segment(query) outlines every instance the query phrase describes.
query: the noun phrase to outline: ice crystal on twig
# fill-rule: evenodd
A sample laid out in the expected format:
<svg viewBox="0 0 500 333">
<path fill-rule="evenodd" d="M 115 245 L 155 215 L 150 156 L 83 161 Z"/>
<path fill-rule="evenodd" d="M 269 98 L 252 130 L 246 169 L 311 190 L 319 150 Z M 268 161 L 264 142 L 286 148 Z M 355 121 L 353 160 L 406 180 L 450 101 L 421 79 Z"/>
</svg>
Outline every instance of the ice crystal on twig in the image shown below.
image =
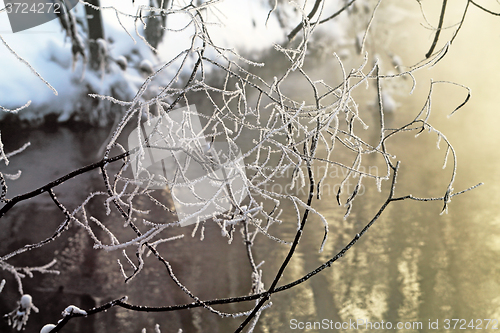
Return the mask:
<svg viewBox="0 0 500 333">
<path fill-rule="evenodd" d="M 26 325 L 32 310 L 37 313 L 39 312 L 38 308 L 33 304 L 31 295 L 25 293 L 18 302 L 18 306 L 12 311 L 4 316 L 7 320 L 9 326 L 19 331 L 21 331 Z"/>
</svg>

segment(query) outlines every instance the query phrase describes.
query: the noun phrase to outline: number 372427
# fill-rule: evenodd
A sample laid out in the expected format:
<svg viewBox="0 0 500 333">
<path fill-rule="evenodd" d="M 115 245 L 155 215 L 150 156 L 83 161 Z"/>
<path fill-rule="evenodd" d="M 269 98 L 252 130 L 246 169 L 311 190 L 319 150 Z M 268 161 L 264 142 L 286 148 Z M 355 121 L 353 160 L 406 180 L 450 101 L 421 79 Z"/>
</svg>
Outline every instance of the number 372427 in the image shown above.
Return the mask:
<svg viewBox="0 0 500 333">
<path fill-rule="evenodd" d="M 52 13 L 57 14 L 61 13 L 61 3 L 52 3 L 50 2 L 46 3 L 40 2 L 36 3 L 10 2 L 6 2 L 6 6 L 5 9 L 8 14 L 14 13 L 17 14 L 41 14 Z"/>
<path fill-rule="evenodd" d="M 499 329 L 498 320 L 496 319 L 472 319 L 468 321 L 464 319 L 444 319 L 444 329 L 491 329 L 495 330 Z"/>
</svg>

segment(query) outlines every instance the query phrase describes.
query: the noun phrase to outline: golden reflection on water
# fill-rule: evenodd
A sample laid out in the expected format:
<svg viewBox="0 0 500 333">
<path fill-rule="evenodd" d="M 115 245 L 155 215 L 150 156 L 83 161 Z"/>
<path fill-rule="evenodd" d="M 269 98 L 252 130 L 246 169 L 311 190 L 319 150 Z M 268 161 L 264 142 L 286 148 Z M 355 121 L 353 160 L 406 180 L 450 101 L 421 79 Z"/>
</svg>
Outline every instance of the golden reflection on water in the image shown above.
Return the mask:
<svg viewBox="0 0 500 333">
<path fill-rule="evenodd" d="M 456 192 L 481 182 L 486 184 L 475 190 L 453 198 L 448 214 L 439 215 L 443 203 L 396 202 L 392 204 L 363 239 L 333 266 L 286 295 L 274 295 L 275 307 L 265 311 L 262 320 L 262 332 L 274 332 L 278 326 L 289 332 L 291 319 L 305 322 L 326 319 L 340 321 L 363 319 L 380 322 L 421 322 L 422 329 L 389 330 L 404 332 L 428 332 L 429 321 L 439 320 L 440 331 L 444 331 L 444 319 L 470 319 L 500 319 L 500 265 L 498 261 L 500 250 L 500 207 L 497 203 L 499 190 L 499 155 L 497 147 L 500 135 L 497 129 L 500 124 L 499 108 L 500 36 L 500 19 L 470 7 L 466 22 L 445 58 L 430 70 L 425 69 L 417 73 L 417 88 L 412 96 L 408 96 L 408 86 L 403 83 L 402 92 L 395 97 L 401 106 L 392 121 L 394 126 L 411 120 L 421 108 L 428 92 L 430 80 L 448 80 L 469 86 L 473 90 L 470 102 L 451 118 L 445 117 L 466 98 L 467 92 L 456 86 L 437 85 L 433 97 L 431 123 L 445 134 L 457 150 L 458 172 L 454 187 Z M 348 221 L 342 219 L 343 209 L 336 207 L 334 198 L 326 196 L 314 205 L 330 222 L 330 240 L 322 254 L 317 253 L 323 230 L 319 219 L 311 218 L 294 260 L 285 275 L 284 280 L 291 281 L 312 270 L 340 250 L 375 214 L 386 194 L 368 190 L 358 201 Z M 410 134 L 399 139 L 391 148 L 397 152 L 398 160 L 403 160 L 398 186 L 398 195 L 443 196 L 451 174 L 451 165 L 441 171 L 444 154 L 443 142 L 439 151 L 436 147 L 436 135 L 429 135 L 416 139 Z M 402 36 L 392 35 L 390 43 L 391 51 L 415 62 L 422 59 L 432 41 L 433 34 L 419 26 L 418 5 L 406 9 L 414 11 L 409 20 L 399 20 L 405 32 Z M 463 8 L 460 3 L 449 4 L 445 25 L 457 22 Z M 289 240 L 297 229 L 291 227 L 278 231 Z M 440 0 L 428 12 L 439 12 Z M 268 269 L 280 263 L 278 259 L 265 265 Z M 438 22 L 431 14 L 428 19 Z M 444 31 L 442 41 L 448 37 Z"/>
</svg>

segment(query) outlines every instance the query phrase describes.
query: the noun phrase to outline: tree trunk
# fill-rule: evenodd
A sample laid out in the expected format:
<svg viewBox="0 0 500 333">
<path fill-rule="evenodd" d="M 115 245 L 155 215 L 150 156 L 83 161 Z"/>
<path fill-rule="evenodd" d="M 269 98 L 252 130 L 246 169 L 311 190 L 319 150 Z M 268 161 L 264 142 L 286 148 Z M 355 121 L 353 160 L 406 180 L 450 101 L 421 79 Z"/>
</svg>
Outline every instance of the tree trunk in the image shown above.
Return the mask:
<svg viewBox="0 0 500 333">
<path fill-rule="evenodd" d="M 88 37 L 90 54 L 90 58 L 89 62 L 90 66 L 93 70 L 98 70 L 100 67 L 99 47 L 96 41 L 100 38 L 104 39 L 104 32 L 101 14 L 101 12 L 89 6 L 85 6 L 86 13 L 87 17 L 88 33 Z M 91 4 L 96 6 L 100 6 L 100 0 L 87 0 L 87 2 Z"/>
<path fill-rule="evenodd" d="M 152 11 L 147 15 L 149 16 L 146 22 L 145 37 L 148 42 L 152 47 L 156 49 L 163 38 L 165 30 L 164 29 L 166 22 L 166 14 L 159 12 Z M 150 7 L 160 8 L 160 4 L 158 3 L 162 0 L 150 0 Z M 164 0 L 163 2 L 162 9 L 167 9 L 170 2 L 169 0 Z"/>
</svg>

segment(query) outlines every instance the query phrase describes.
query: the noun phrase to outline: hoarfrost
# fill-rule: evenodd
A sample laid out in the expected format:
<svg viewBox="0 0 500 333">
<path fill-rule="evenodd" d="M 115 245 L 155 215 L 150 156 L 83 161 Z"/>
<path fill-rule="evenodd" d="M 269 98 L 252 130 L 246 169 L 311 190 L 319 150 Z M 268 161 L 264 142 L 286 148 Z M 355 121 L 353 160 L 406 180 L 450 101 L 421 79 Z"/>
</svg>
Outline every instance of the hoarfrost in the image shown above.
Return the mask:
<svg viewBox="0 0 500 333">
<path fill-rule="evenodd" d="M 30 314 L 32 309 L 35 313 L 39 312 L 38 308 L 33 304 L 31 295 L 25 293 L 18 302 L 18 306 L 12 311 L 4 316 L 8 323 L 8 325 L 17 330 L 20 331 L 25 328 Z"/>
<path fill-rule="evenodd" d="M 77 314 L 86 316 L 87 314 L 87 312 L 73 305 L 69 305 L 62 313 L 62 315 L 65 316 L 73 314 Z"/>
</svg>

